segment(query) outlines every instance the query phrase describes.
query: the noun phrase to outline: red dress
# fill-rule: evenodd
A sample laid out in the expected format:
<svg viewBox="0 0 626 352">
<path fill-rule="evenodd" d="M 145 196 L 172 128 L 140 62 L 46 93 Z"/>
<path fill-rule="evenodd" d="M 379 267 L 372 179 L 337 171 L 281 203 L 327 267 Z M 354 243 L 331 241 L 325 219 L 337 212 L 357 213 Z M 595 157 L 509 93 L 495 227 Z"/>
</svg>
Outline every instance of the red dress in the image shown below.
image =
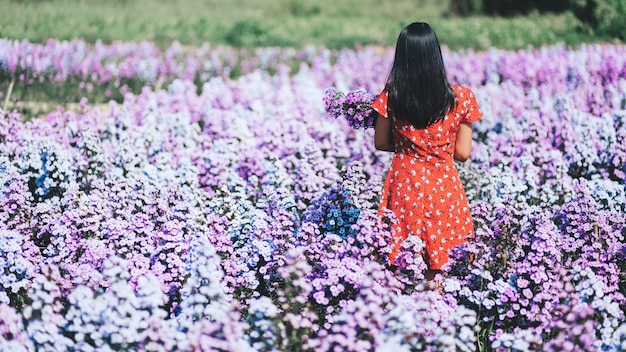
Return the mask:
<svg viewBox="0 0 626 352">
<path fill-rule="evenodd" d="M 388 259 L 392 263 L 399 254 L 401 243 L 410 235 L 419 236 L 425 243 L 424 259 L 431 270 L 440 270 L 448 260 L 448 253 L 450 249 L 465 242 L 468 237 L 473 237 L 474 231 L 468 201 L 460 178 L 454 162 L 454 152 L 457 131 L 461 122 L 473 123 L 480 119 L 482 115 L 473 93 L 468 87 L 452 84 L 457 102 L 455 110 L 448 113 L 445 118 L 423 129 L 416 128 L 408 122 L 399 120 L 392 116 L 395 151 L 384 185 L 378 212 L 382 213 L 384 208 L 392 210 L 397 217 L 398 223 L 394 226 L 393 249 Z M 388 94 L 385 88 L 371 106 L 384 118 L 389 118 L 387 102 Z"/>
</svg>

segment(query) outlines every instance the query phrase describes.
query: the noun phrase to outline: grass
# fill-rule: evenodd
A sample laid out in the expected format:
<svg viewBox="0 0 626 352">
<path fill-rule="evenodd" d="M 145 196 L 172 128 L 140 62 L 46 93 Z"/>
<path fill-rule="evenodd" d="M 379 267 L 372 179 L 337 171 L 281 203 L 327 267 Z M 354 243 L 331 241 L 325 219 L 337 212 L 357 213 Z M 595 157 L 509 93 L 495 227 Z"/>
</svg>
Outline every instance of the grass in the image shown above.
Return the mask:
<svg viewBox="0 0 626 352">
<path fill-rule="evenodd" d="M 504 49 L 519 49 L 557 43 L 576 45 L 583 42 L 608 41 L 612 39 L 594 37 L 592 33 L 581 31 L 578 21 L 569 13 L 541 15 L 537 14 L 510 19 L 483 17 L 457 17 L 448 15 L 448 0 L 395 0 L 391 2 L 375 0 L 187 0 L 183 2 L 166 0 L 0 0 L 0 37 L 29 40 L 33 42 L 44 42 L 50 38 L 66 40 L 78 37 L 90 42 L 100 40 L 106 43 L 116 40 L 131 41 L 151 40 L 161 47 L 168 47 L 174 40 L 186 45 L 199 45 L 205 42 L 243 47 L 273 46 L 301 47 L 307 44 L 325 45 L 330 48 L 351 47 L 356 43 L 388 46 L 393 45 L 401 28 L 412 21 L 425 21 L 433 25 L 443 45 L 455 50 L 470 48 L 483 50 L 493 46 Z"/>
<path fill-rule="evenodd" d="M 334 49 L 370 44 L 384 46 L 393 46 L 401 28 L 413 21 L 428 21 L 435 29 L 443 46 L 459 51 L 471 48 L 479 51 L 494 47 L 511 50 L 561 43 L 574 46 L 587 42 L 614 41 L 610 38 L 596 36 L 585 30 L 571 13 L 555 14 L 533 14 L 521 17 L 503 18 L 481 16 L 463 17 L 451 16 L 448 10 L 449 0 L 187 0 L 0 0 L 0 37 L 42 43 L 51 38 L 65 40 L 80 38 L 88 42 L 139 41 L 151 41 L 163 49 L 177 41 L 184 45 L 197 46 L 206 43 L 239 47 L 253 47 L 272 46 L 300 48 L 308 44 L 321 45 Z M 19 108 L 27 115 L 35 116 L 48 111 L 56 104 L 66 105 L 77 102 L 86 92 L 78 89 L 78 82 L 66 82 L 63 86 L 46 84 L 22 87 L 16 84 L 8 108 Z M 120 100 L 121 96 L 106 97 L 104 92 L 108 87 L 99 87 L 88 95 L 91 104 L 101 104 L 111 99 Z M 0 90 L 6 95 L 10 80 L 0 72 Z"/>
</svg>

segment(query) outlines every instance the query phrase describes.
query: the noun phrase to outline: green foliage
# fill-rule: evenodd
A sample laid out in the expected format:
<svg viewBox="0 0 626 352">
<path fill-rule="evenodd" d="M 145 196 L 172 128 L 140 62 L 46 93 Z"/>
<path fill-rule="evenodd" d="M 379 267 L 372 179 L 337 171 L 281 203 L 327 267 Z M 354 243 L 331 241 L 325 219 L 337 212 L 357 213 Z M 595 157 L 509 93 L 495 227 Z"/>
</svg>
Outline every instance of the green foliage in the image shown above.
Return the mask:
<svg viewBox="0 0 626 352">
<path fill-rule="evenodd" d="M 333 48 L 352 48 L 356 45 L 363 45 L 372 44 L 372 39 L 365 36 L 359 35 L 353 35 L 351 36 L 345 36 L 333 38 L 328 38 L 327 46 Z"/>
<path fill-rule="evenodd" d="M 475 16 L 467 17 L 462 25 L 458 24 L 454 25 L 446 22 L 439 23 L 435 28 L 440 39 L 443 44 L 453 49 L 462 47 L 470 35 L 477 49 L 493 47 L 512 49 L 534 47 L 540 47 L 549 43 L 562 43 L 575 46 L 583 42 L 591 42 L 598 41 L 600 37 L 594 37 L 588 32 L 580 32 L 576 30 L 580 23 L 571 13 L 561 14 L 540 14 L 534 13 L 527 16 L 517 16 L 512 18 Z"/>
<path fill-rule="evenodd" d="M 510 0 L 450 0 L 450 9 L 451 13 L 459 15 L 474 15 L 479 14 L 509 16 L 520 15 L 525 15 L 534 11 L 543 12 L 563 12 L 568 8 L 569 0 L 532 0 L 528 1 Z"/>
<path fill-rule="evenodd" d="M 483 13 L 483 0 L 450 0 L 450 11 L 452 14 L 464 16 Z"/>
<path fill-rule="evenodd" d="M 224 36 L 225 42 L 230 45 L 239 47 L 252 46 L 260 46 L 267 45 L 268 39 L 268 27 L 262 23 L 257 21 L 238 21 L 228 30 Z"/>
<path fill-rule="evenodd" d="M 184 45 L 223 44 L 239 47 L 277 46 L 300 48 L 308 44 L 323 45 L 331 49 L 369 44 L 393 46 L 402 27 L 413 21 L 427 21 L 435 28 L 442 44 L 453 50 L 470 48 L 484 50 L 492 46 L 504 49 L 521 49 L 560 42 L 569 45 L 601 39 L 606 40 L 606 34 L 592 31 L 577 31 L 581 24 L 571 13 L 551 14 L 531 13 L 529 17 L 512 17 L 503 22 L 500 18 L 481 15 L 486 2 L 495 2 L 492 9 L 499 5 L 499 0 L 395 0 L 392 6 L 380 0 L 234 0 L 230 1 L 210 0 L 187 0 L 183 2 L 168 0 L 0 0 L 0 36 L 19 40 L 27 39 L 33 42 L 44 42 L 50 38 L 65 40 L 81 38 L 91 42 L 100 41 L 107 43 L 117 40 L 128 41 L 151 41 L 161 48 L 167 48 L 175 40 Z M 557 4 L 567 0 L 533 0 L 533 4 Z M 507 6 L 514 8 L 516 1 L 500 0 Z M 468 15 L 472 17 L 449 16 L 450 12 Z"/>
<path fill-rule="evenodd" d="M 622 39 L 626 39 L 626 8 L 626 2 L 623 0 L 569 0 L 574 13 L 583 23 L 600 32 L 608 35 L 618 37 Z"/>
<path fill-rule="evenodd" d="M 297 0 L 291 0 L 288 6 L 289 12 L 292 15 L 296 17 L 308 17 L 318 15 L 321 13 L 321 8 L 318 4 L 312 5 L 308 4 L 303 1 Z"/>
</svg>

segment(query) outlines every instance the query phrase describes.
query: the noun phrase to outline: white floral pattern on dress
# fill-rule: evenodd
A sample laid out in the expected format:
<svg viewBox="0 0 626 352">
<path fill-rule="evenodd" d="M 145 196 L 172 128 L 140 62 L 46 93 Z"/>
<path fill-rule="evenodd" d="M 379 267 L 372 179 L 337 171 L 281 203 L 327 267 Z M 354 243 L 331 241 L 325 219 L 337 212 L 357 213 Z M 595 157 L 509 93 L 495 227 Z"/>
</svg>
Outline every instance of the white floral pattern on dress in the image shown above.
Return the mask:
<svg viewBox="0 0 626 352">
<path fill-rule="evenodd" d="M 424 257 L 430 269 L 439 270 L 448 260 L 448 252 L 454 247 L 465 242 L 474 232 L 469 206 L 453 157 L 457 131 L 461 122 L 472 123 L 478 121 L 482 116 L 474 95 L 470 88 L 452 84 L 457 102 L 455 110 L 450 112 L 440 121 L 421 130 L 407 122 L 392 117 L 395 154 L 385 181 L 379 209 L 381 214 L 385 208 L 392 210 L 398 219 L 398 223 L 394 228 L 393 250 L 389 257 L 391 263 L 400 253 L 400 245 L 408 236 L 417 235 L 426 243 Z M 385 88 L 371 106 L 384 118 L 390 118 L 387 103 L 389 94 Z"/>
</svg>

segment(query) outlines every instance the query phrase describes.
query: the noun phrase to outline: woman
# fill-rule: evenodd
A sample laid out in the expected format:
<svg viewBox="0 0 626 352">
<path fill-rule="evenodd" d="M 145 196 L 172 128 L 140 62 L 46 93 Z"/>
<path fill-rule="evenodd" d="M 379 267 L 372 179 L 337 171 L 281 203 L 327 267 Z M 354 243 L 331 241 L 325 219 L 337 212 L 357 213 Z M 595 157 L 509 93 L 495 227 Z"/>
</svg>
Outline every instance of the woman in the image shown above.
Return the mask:
<svg viewBox="0 0 626 352">
<path fill-rule="evenodd" d="M 435 33 L 427 23 L 415 22 L 402 29 L 397 41 L 394 61 L 385 88 L 371 106 L 378 112 L 375 128 L 375 149 L 395 152 L 384 186 L 379 209 L 381 214 L 385 208 L 392 210 L 399 221 L 394 227 L 393 248 L 388 260 L 393 264 L 400 252 L 402 242 L 409 236 L 419 236 L 425 243 L 424 259 L 428 267 L 425 277 L 431 281 L 448 260 L 449 249 L 465 242 L 467 238 L 473 236 L 473 226 L 468 201 L 453 160 L 466 161 L 471 153 L 472 129 L 471 125 L 483 116 L 472 91 L 468 88 L 448 82 L 439 43 Z"/>
</svg>

